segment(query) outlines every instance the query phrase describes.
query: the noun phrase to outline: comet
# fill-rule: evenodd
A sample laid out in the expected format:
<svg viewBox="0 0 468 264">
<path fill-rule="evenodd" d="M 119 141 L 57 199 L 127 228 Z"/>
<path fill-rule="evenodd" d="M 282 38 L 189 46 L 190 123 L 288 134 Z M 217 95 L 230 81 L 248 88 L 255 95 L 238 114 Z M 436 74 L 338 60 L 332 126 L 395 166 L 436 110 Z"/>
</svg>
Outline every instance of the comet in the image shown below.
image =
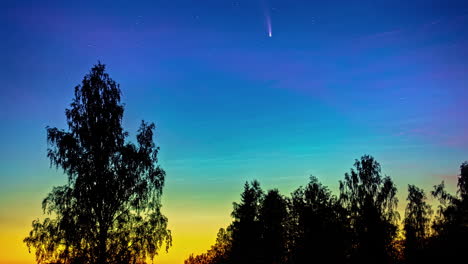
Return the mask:
<svg viewBox="0 0 468 264">
<path fill-rule="evenodd" d="M 259 3 L 261 3 L 261 7 L 263 11 L 264 15 L 266 28 L 268 37 L 272 38 L 272 25 L 271 21 L 270 8 L 267 6 L 269 6 L 266 2 L 266 0 L 263 0 Z"/>
<path fill-rule="evenodd" d="M 266 13 L 266 22 L 268 35 L 271 39 L 272 35 L 272 29 L 271 20 L 270 16 Z"/>
</svg>

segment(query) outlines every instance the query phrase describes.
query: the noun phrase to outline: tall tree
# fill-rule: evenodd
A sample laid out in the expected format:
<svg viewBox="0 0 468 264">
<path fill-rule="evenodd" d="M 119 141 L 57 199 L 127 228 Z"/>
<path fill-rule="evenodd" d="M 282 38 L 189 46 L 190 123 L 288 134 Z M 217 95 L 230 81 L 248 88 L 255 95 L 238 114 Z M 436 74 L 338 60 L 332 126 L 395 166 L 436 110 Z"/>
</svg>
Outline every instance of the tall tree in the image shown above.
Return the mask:
<svg viewBox="0 0 468 264">
<path fill-rule="evenodd" d="M 291 213 L 293 224 L 294 234 L 290 241 L 292 244 L 292 263 L 308 263 L 312 261 L 319 263 L 331 262 L 332 263 L 345 263 L 347 243 L 348 239 L 347 235 L 347 220 L 343 211 L 335 196 L 332 195 L 329 189 L 321 184 L 317 178 L 312 176 L 309 183 L 305 188 L 301 187 L 294 191 L 291 196 Z"/>
<path fill-rule="evenodd" d="M 276 188 L 268 191 L 263 200 L 260 210 L 259 219 L 261 227 L 261 252 L 260 263 L 273 264 L 285 263 L 287 245 L 286 226 L 286 222 L 288 218 L 287 205 L 286 201 Z"/>
<path fill-rule="evenodd" d="M 142 121 L 136 137 L 137 144 L 126 142 L 128 135 L 121 126 L 124 108 L 121 102 L 121 91 L 119 86 L 105 71 L 105 65 L 98 63 L 84 78 L 81 85 L 75 86 L 75 97 L 66 112 L 68 131 L 55 128 L 47 128 L 48 154 L 52 165 L 62 169 L 68 177 L 67 184 L 54 188 L 44 200 L 42 205 L 44 212 L 50 215 L 43 221 L 33 220 L 33 229 L 24 240 L 28 247 L 35 249 L 37 263 L 144 263 L 147 257 L 153 258 L 165 243 L 167 251 L 171 244 L 171 234 L 167 227 L 168 220 L 161 212 L 161 197 L 166 173 L 157 165 L 159 148 L 155 144 L 153 140 L 155 125 Z"/>
<path fill-rule="evenodd" d="M 391 258 L 391 253 L 393 250 L 391 246 L 397 230 L 396 222 L 398 218 L 396 209 L 398 201 L 396 197 L 397 190 L 393 182 L 390 177 L 381 175 L 381 169 L 380 165 L 372 156 L 364 155 L 360 160 L 356 160 L 354 166 L 349 173 L 346 173 L 344 181 L 340 181 L 340 199 L 344 208 L 347 208 L 351 221 L 350 225 L 354 233 L 354 243 L 353 262 L 362 263 L 387 263 Z"/>
<path fill-rule="evenodd" d="M 445 261 L 454 263 L 465 255 L 468 250 L 468 162 L 465 161 L 460 167 L 460 173 L 457 185 L 458 188 L 457 195 L 451 195 L 446 191 L 444 182 L 435 186 L 432 195 L 440 201 L 438 213 L 433 224 L 433 228 L 436 235 L 431 246 L 434 250 L 431 251 L 432 255 L 431 258 L 437 261 Z"/>
<path fill-rule="evenodd" d="M 259 217 L 260 206 L 264 195 L 262 190 L 258 181 L 253 181 L 250 185 L 247 181 L 244 186 L 244 190 L 241 196 L 241 203 L 234 203 L 234 209 L 232 213 L 234 220 L 232 224 L 232 243 L 231 260 L 235 263 L 258 263 L 259 261 L 260 242 L 261 232 Z"/>
<path fill-rule="evenodd" d="M 407 199 L 408 203 L 406 207 L 404 223 L 405 239 L 405 247 L 404 252 L 406 263 L 419 263 L 428 261 L 425 258 L 427 254 L 426 250 L 431 218 L 430 217 L 432 212 L 431 207 L 427 202 L 426 196 L 423 190 L 413 185 L 408 185 L 408 195 Z"/>
</svg>

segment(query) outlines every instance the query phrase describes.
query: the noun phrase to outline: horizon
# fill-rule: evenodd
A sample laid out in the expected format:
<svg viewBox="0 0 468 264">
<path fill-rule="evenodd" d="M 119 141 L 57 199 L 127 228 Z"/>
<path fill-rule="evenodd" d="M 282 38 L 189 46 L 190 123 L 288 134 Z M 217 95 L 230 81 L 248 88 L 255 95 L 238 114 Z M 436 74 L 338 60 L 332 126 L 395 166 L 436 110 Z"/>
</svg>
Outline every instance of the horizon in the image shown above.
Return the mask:
<svg viewBox="0 0 468 264">
<path fill-rule="evenodd" d="M 46 4 L 26 1 L 8 2 L 0 18 L 3 36 L 9 36 L 0 44 L 6 58 L 1 79 L 0 182 L 0 263 L 34 263 L 34 254 L 30 254 L 22 241 L 30 229 L 32 220 L 42 218 L 41 201 L 53 187 L 65 183 L 66 177 L 60 169 L 51 168 L 47 155 L 46 126 L 67 129 L 64 111 L 72 101 L 74 88 L 99 60 L 106 65 L 106 71 L 120 86 L 125 107 L 123 126 L 130 134 L 128 139 L 133 142 L 141 119 L 156 124 L 155 142 L 160 146 L 159 163 L 167 174 L 162 199 L 162 211 L 168 217 L 174 240 L 168 254 L 161 251 L 154 261 L 163 264 L 182 263 L 192 253 L 203 253 L 214 243 L 218 229 L 231 223 L 232 203 L 239 201 L 244 182 L 258 179 L 264 190 L 278 188 L 283 196 L 308 183 L 309 176 L 314 175 L 337 196 L 338 182 L 362 155 L 370 154 L 381 164 L 383 174 L 391 176 L 398 188 L 398 210 L 403 218 L 408 184 L 414 184 L 429 193 L 433 186 L 444 180 L 450 192 L 455 193 L 460 164 L 468 158 L 467 88 L 468 80 L 468 3 L 461 1 L 414 1 L 410 4 L 403 1 L 364 1 L 358 6 L 345 1 L 337 3 L 285 2 L 273 0 L 206 1 L 202 3 L 178 0 L 170 1 L 64 3 L 59 1 Z"/>
</svg>

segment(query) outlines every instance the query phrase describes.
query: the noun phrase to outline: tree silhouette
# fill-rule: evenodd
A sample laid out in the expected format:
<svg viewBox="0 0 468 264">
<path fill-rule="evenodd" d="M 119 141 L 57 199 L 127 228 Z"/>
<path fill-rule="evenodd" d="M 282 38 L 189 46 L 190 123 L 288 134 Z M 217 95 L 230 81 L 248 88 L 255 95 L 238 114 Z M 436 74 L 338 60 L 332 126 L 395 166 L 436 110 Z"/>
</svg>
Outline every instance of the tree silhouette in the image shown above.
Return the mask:
<svg viewBox="0 0 468 264">
<path fill-rule="evenodd" d="M 350 225 L 352 229 L 354 238 L 353 247 L 354 249 L 352 262 L 359 263 L 385 263 L 390 261 L 393 249 L 391 248 L 397 229 L 396 222 L 398 219 L 398 214 L 395 210 L 398 202 L 396 195 L 397 190 L 390 177 L 381 175 L 381 168 L 379 163 L 372 157 L 368 155 L 364 155 L 360 160 L 356 160 L 354 166 L 350 173 L 346 173 L 344 181 L 340 181 L 340 199 L 344 208 L 347 208 L 350 219 Z"/>
<path fill-rule="evenodd" d="M 261 232 L 260 231 L 259 212 L 263 197 L 263 192 L 258 181 L 253 181 L 250 185 L 247 181 L 244 186 L 244 190 L 241 196 L 241 203 L 234 203 L 234 209 L 232 213 L 234 220 L 232 224 L 232 247 L 231 260 L 235 263 L 255 263 L 259 262 L 258 256 Z"/>
<path fill-rule="evenodd" d="M 461 200 L 466 201 L 468 202 L 468 161 L 464 161 L 460 166 L 460 173 L 457 184 L 458 188 L 459 188 L 458 191 Z"/>
<path fill-rule="evenodd" d="M 406 263 L 416 263 L 427 262 L 426 255 L 427 240 L 429 235 L 430 222 L 431 218 L 430 217 L 432 212 L 431 207 L 426 201 L 427 199 L 423 190 L 413 185 L 408 185 L 408 195 L 407 199 L 408 203 L 406 207 L 404 223 L 405 239 L 405 247 L 404 252 Z"/>
<path fill-rule="evenodd" d="M 197 256 L 191 255 L 184 264 L 254 264 L 359 263 L 458 263 L 468 249 L 468 162 L 464 162 L 460 167 L 457 196 L 446 192 L 444 183 L 435 186 L 432 195 L 439 199 L 441 205 L 430 231 L 430 223 L 432 211 L 423 190 L 413 185 L 408 186 L 407 204 L 403 224 L 403 233 L 397 238 L 397 223 L 399 216 L 396 210 L 398 201 L 396 197 L 397 189 L 389 176 L 382 176 L 380 164 L 371 156 L 363 155 L 360 160 L 356 160 L 354 166 L 340 183 L 340 194 L 338 198 L 315 177 L 311 177 L 307 186 L 296 189 L 289 198 L 281 196 L 277 189 L 270 190 L 264 195 L 258 182 L 245 183 L 240 203 L 234 203 L 233 222 L 226 230 L 221 229 L 216 242 L 207 252 Z"/>
<path fill-rule="evenodd" d="M 118 84 L 109 77 L 103 64 L 97 63 L 84 78 L 81 85 L 75 86 L 75 97 L 66 112 L 68 131 L 47 127 L 48 155 L 52 165 L 63 170 L 68 177 L 67 184 L 54 188 L 43 201 L 42 208 L 50 216 L 41 222 L 37 220 L 33 221 L 33 229 L 24 240 L 28 247 L 35 249 L 37 263 L 144 263 L 147 257 L 153 258 L 165 242 L 166 250 L 171 246 L 171 234 L 167 227 L 167 218 L 160 212 L 162 191 L 166 174 L 157 164 L 158 149 L 153 140 L 155 125 L 142 121 L 136 137 L 137 144 L 125 142 L 128 135 L 123 129 L 122 122 L 124 108 L 120 101 L 121 92 Z"/>
<path fill-rule="evenodd" d="M 277 189 L 273 189 L 268 191 L 263 200 L 260 210 L 259 220 L 261 231 L 261 240 L 260 263 L 285 263 L 285 259 L 287 246 L 286 233 L 286 224 L 288 213 L 286 200 L 282 197 Z"/>
<path fill-rule="evenodd" d="M 331 193 L 328 188 L 320 183 L 317 178 L 312 176 L 309 183 L 305 188 L 301 187 L 294 191 L 291 195 L 291 213 L 293 225 L 293 230 L 290 240 L 292 254 L 291 259 L 291 263 L 309 263 L 312 258 L 319 263 L 331 262 L 332 263 L 345 263 L 347 244 L 349 240 L 347 233 L 347 220 L 343 210 L 335 197 Z"/>
<path fill-rule="evenodd" d="M 208 264 L 225 263 L 229 263 L 230 259 L 230 255 L 232 244 L 231 246 L 232 241 L 231 232 L 230 227 L 226 229 L 220 228 L 218 232 L 216 241 L 214 245 L 205 253 L 196 256 L 190 255 L 189 258 L 184 261 L 184 264 Z"/>
<path fill-rule="evenodd" d="M 468 169 L 468 162 L 463 162 L 460 167 L 460 173 L 457 184 L 458 190 L 456 196 L 450 194 L 446 191 L 444 182 L 435 186 L 432 195 L 439 200 L 440 204 L 437 215 L 434 221 L 433 226 L 436 236 L 432 239 L 431 252 L 431 259 L 435 262 L 445 261 L 453 263 L 457 261 L 464 254 L 468 251 Z"/>
</svg>

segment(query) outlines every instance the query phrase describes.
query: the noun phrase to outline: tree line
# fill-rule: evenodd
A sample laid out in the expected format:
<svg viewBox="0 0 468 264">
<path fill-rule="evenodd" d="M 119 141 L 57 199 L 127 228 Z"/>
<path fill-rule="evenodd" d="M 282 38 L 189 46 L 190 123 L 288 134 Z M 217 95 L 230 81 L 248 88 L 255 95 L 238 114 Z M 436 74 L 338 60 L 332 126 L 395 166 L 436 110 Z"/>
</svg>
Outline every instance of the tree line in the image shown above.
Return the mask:
<svg viewBox="0 0 468 264">
<path fill-rule="evenodd" d="M 432 209 L 425 191 L 413 185 L 408 185 L 407 205 L 402 219 L 397 210 L 397 189 L 391 177 L 382 175 L 380 164 L 371 156 L 365 155 L 354 163 L 353 167 L 339 183 L 339 194 L 335 195 L 315 177 L 310 177 L 309 183 L 296 189 L 288 198 L 275 189 L 263 191 L 258 181 L 246 182 L 239 202 L 233 204 L 232 223 L 228 226 L 219 230 L 215 244 L 206 252 L 196 256 L 192 254 L 185 260 L 185 264 L 236 264 L 240 263 L 261 264 L 345 263 L 454 263 L 465 255 L 468 249 L 468 162 L 461 163 L 457 186 L 458 190 L 455 195 L 448 193 L 443 182 L 435 187 L 429 194 L 440 202 L 436 211 Z"/>
</svg>

